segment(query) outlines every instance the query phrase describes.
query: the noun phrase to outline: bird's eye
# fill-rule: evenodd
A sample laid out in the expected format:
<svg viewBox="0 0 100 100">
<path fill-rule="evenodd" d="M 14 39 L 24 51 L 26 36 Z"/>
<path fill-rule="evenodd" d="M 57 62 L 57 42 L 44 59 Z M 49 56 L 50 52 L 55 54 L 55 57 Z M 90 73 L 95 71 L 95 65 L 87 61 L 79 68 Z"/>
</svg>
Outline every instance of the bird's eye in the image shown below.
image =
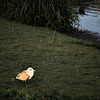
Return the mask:
<svg viewBox="0 0 100 100">
<path fill-rule="evenodd" d="M 32 69 L 29 70 L 32 71 Z"/>
</svg>

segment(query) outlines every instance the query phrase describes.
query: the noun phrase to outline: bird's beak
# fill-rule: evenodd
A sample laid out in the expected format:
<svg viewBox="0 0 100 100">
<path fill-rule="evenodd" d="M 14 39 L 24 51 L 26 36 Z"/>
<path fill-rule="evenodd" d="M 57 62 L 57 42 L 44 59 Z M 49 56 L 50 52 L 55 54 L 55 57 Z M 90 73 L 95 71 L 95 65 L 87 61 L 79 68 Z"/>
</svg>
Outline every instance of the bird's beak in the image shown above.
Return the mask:
<svg viewBox="0 0 100 100">
<path fill-rule="evenodd" d="M 32 70 L 35 72 L 36 72 L 36 70 Z"/>
</svg>

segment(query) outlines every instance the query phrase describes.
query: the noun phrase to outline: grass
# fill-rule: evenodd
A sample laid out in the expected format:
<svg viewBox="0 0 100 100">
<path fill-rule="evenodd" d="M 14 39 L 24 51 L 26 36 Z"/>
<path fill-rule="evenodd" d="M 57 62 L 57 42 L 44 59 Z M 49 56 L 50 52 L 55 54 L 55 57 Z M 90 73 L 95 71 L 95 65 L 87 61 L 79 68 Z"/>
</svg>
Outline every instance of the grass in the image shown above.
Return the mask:
<svg viewBox="0 0 100 100">
<path fill-rule="evenodd" d="M 77 19 L 78 21 L 78 16 L 76 15 L 76 11 L 70 7 L 74 6 L 73 5 L 74 0 L 48 0 L 48 3 L 47 0 L 42 0 L 44 1 L 38 0 L 20 0 L 22 1 L 16 0 L 1 0 L 0 5 L 0 16 L 4 18 L 7 18 L 11 20 L 14 20 L 23 24 L 25 24 L 35 26 L 40 26 L 56 30 L 61 32 L 64 31 L 62 32 L 69 31 L 73 26 L 73 22 L 74 24 Z"/>
<path fill-rule="evenodd" d="M 100 49 L 99 49 L 94 46 L 95 42 L 89 42 L 69 37 L 47 28 L 37 27 L 33 27 L 25 25 L 10 21 L 0 18 L 0 93 L 2 93 L 2 95 L 6 97 L 13 93 L 12 91 L 16 91 L 14 93 L 20 96 L 21 90 L 22 92 L 27 94 L 23 94 L 30 97 L 30 93 L 29 96 L 27 91 L 26 93 L 25 90 L 26 90 L 30 92 L 31 90 L 34 94 L 35 91 L 38 96 L 37 92 L 41 94 L 44 98 L 44 94 L 49 96 L 74 97 L 80 97 L 82 96 L 94 98 L 98 98 L 100 94 Z M 24 86 L 22 82 L 18 80 L 12 81 L 11 82 L 12 77 L 14 77 L 20 72 L 28 68 L 28 67 L 32 67 L 37 70 L 34 76 L 30 81 L 30 85 L 27 87 Z"/>
</svg>

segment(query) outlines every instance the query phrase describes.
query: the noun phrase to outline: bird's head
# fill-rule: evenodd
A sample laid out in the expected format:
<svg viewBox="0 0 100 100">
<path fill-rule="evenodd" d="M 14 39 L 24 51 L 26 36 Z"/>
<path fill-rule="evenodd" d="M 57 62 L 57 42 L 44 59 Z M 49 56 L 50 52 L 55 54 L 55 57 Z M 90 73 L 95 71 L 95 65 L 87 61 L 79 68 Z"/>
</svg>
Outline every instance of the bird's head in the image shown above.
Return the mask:
<svg viewBox="0 0 100 100">
<path fill-rule="evenodd" d="M 29 67 L 27 70 L 27 71 L 31 71 L 35 72 L 37 70 L 32 69 L 34 68 Z"/>
</svg>

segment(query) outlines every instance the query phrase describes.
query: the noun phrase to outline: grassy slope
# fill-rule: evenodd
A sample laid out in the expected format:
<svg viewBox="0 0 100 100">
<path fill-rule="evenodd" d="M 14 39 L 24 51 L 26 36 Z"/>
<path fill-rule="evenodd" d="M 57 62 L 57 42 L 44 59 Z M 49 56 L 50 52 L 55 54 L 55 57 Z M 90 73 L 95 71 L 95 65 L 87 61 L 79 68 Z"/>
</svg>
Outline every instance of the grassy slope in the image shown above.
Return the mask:
<svg viewBox="0 0 100 100">
<path fill-rule="evenodd" d="M 93 43 L 75 39 L 51 30 L 49 29 L 38 27 L 34 27 L 18 24 L 17 23 L 2 19 L 0 19 L 0 89 L 3 90 L 8 90 L 15 89 L 19 90 L 25 88 L 32 91 L 38 91 L 42 93 L 54 95 L 58 95 L 79 96 L 92 96 L 96 97 L 99 96 L 100 92 L 100 50 L 90 45 Z M 31 66 L 32 67 L 37 70 L 36 71 L 34 78 L 31 79 L 31 83 L 28 87 L 24 87 L 23 82 L 17 80 L 13 81 L 11 81 L 12 77 L 16 76 L 21 71 L 26 69 Z M 90 46 L 85 46 L 85 45 L 89 45 Z M 61 46 L 60 44 L 61 41 Z"/>
</svg>

